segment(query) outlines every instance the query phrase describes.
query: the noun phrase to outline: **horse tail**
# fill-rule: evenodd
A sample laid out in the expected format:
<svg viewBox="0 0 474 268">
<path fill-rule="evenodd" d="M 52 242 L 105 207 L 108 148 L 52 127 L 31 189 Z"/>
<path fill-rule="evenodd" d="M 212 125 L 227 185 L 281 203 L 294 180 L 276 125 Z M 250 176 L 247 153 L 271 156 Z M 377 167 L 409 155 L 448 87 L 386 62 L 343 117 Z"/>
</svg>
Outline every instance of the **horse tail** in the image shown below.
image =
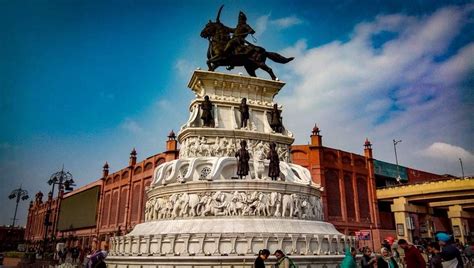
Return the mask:
<svg viewBox="0 0 474 268">
<path fill-rule="evenodd" d="M 294 58 L 295 57 L 291 57 L 287 58 L 275 52 L 270 52 L 266 51 L 266 56 L 270 59 L 275 62 L 284 64 L 289 62 L 293 60 Z"/>
</svg>

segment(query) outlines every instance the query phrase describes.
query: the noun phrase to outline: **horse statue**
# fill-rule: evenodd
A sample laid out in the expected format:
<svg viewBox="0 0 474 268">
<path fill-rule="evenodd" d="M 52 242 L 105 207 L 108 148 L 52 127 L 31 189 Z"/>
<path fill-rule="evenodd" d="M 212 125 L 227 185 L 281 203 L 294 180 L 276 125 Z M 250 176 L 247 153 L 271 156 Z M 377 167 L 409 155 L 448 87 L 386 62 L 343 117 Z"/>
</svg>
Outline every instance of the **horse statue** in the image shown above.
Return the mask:
<svg viewBox="0 0 474 268">
<path fill-rule="evenodd" d="M 265 62 L 267 58 L 268 58 L 275 62 L 283 64 L 287 63 L 293 60 L 293 57 L 287 58 L 275 52 L 270 52 L 261 47 L 252 44 L 246 41 L 233 51 L 226 51 L 226 48 L 231 40 L 231 33 L 235 35 L 234 31 L 237 29 L 229 28 L 220 22 L 220 16 L 223 6 L 221 6 L 218 12 L 217 17 L 215 22 L 209 21 L 201 32 L 200 36 L 209 40 L 209 45 L 207 53 L 207 59 L 208 70 L 212 71 L 221 66 L 227 66 L 229 70 L 236 66 L 243 66 L 251 77 L 256 77 L 255 71 L 259 68 L 265 71 L 271 76 L 272 80 L 276 80 L 277 78 L 270 67 Z"/>
</svg>

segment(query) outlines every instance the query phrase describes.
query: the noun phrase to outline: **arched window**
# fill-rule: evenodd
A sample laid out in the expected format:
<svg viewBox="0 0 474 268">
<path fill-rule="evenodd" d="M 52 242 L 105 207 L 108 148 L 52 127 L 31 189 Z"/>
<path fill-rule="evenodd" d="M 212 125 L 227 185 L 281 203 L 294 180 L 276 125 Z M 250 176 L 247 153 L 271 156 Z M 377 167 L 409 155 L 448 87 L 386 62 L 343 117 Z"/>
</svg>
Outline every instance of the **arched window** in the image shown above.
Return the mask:
<svg viewBox="0 0 474 268">
<path fill-rule="evenodd" d="M 345 200 L 345 202 L 347 210 L 347 217 L 350 218 L 355 219 L 356 215 L 355 214 L 354 192 L 352 180 L 352 176 L 348 174 L 345 174 L 344 177 Z"/>
<path fill-rule="evenodd" d="M 146 163 L 144 169 L 145 171 L 149 170 L 153 168 L 153 164 L 151 162 L 147 162 L 149 163 Z"/>
<path fill-rule="evenodd" d="M 142 195 L 141 190 L 141 185 L 138 183 L 134 185 L 132 194 L 131 215 L 131 220 L 134 221 L 138 221 L 139 219 L 140 212 L 140 208 L 139 204 L 141 195 Z"/>
<path fill-rule="evenodd" d="M 363 177 L 358 177 L 357 180 L 357 184 L 358 198 L 359 204 L 360 218 L 364 220 L 365 219 L 370 219 L 369 198 L 368 194 L 368 190 L 367 179 Z"/>
<path fill-rule="evenodd" d="M 110 193 L 106 193 L 104 198 L 103 205 L 102 213 L 101 218 L 101 224 L 102 226 L 106 226 L 109 224 L 108 219 L 109 210 L 110 204 Z"/>
<path fill-rule="evenodd" d="M 155 163 L 155 167 L 157 167 L 166 161 L 165 160 L 164 158 L 159 158 Z"/>
<path fill-rule="evenodd" d="M 118 191 L 116 191 L 112 194 L 112 198 L 110 214 L 109 225 L 113 225 L 117 223 L 117 219 L 118 203 Z"/>
<path fill-rule="evenodd" d="M 142 173 L 142 169 L 139 165 L 139 167 L 135 168 L 134 172 L 134 176 L 135 175 Z"/>
<path fill-rule="evenodd" d="M 327 170 L 325 176 L 326 192 L 328 208 L 328 216 L 332 216 L 339 217 L 341 216 L 341 201 L 339 184 L 339 180 L 337 172 L 333 170 Z"/>
</svg>

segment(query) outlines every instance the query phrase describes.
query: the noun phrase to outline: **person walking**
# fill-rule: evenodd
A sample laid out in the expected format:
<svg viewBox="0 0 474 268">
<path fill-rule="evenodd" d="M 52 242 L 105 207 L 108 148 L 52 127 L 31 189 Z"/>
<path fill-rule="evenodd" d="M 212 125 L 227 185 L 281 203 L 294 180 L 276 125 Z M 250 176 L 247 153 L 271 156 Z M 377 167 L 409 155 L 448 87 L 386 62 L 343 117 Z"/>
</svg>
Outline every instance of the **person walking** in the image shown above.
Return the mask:
<svg viewBox="0 0 474 268">
<path fill-rule="evenodd" d="M 267 249 L 264 249 L 260 250 L 257 258 L 254 263 L 254 268 L 265 268 L 265 262 L 263 261 L 267 260 L 270 254 L 270 251 Z"/>
<path fill-rule="evenodd" d="M 382 247 L 381 250 L 381 255 L 377 260 L 377 268 L 397 268 L 399 267 L 396 261 L 389 250 L 385 247 Z"/>
<path fill-rule="evenodd" d="M 422 268 L 426 267 L 426 262 L 425 260 L 418 249 L 413 245 L 408 243 L 405 239 L 401 239 L 398 241 L 398 245 L 403 249 L 405 254 L 405 258 L 406 268 Z"/>
<path fill-rule="evenodd" d="M 340 268 L 356 268 L 357 266 L 356 262 L 355 257 L 357 253 L 356 249 L 353 247 L 346 247 L 345 252 L 345 257 L 342 262 Z"/>
</svg>

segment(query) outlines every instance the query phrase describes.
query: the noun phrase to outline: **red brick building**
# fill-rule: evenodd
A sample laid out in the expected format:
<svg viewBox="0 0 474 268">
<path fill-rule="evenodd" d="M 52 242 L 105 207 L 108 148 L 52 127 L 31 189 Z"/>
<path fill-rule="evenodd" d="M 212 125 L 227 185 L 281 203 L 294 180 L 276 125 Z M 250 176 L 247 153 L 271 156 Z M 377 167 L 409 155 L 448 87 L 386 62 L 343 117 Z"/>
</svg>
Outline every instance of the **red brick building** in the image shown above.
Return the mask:
<svg viewBox="0 0 474 268">
<path fill-rule="evenodd" d="M 371 144 L 367 139 L 364 145 L 364 156 L 324 146 L 319 128 L 315 126 L 312 131 L 310 145 L 293 145 L 291 151 L 292 159 L 294 163 L 308 168 L 314 181 L 324 187 L 322 195 L 325 219 L 333 224 L 341 232 L 347 235 L 354 235 L 360 231 L 369 231 L 372 240 L 362 243 L 371 247 L 379 248 L 383 239 L 388 236 L 396 237 L 394 216 L 390 209 L 390 204 L 377 202 L 376 188 L 388 186 L 397 183 L 412 183 L 440 178 L 443 176 L 400 166 L 400 167 L 374 159 Z M 396 181 L 397 175 L 402 178 L 400 182 Z"/>
<path fill-rule="evenodd" d="M 43 202 L 43 193 L 37 193 L 35 201 L 31 202 L 28 214 L 25 235 L 25 240 L 38 243 L 44 239 L 45 231 L 45 216 L 49 206 L 51 206 L 51 213 L 50 220 L 52 224 L 48 229 L 48 239 L 53 235 L 57 238 L 72 238 L 82 245 L 91 245 L 93 241 L 108 241 L 108 237 L 131 230 L 138 223 L 143 222 L 144 212 L 145 189 L 150 185 L 154 169 L 163 162 L 170 161 L 178 158 L 179 153 L 175 134 L 171 132 L 166 143 L 166 151 L 149 157 L 141 162 L 137 162 L 137 153 L 134 148 L 130 154 L 128 166 L 113 173 L 109 173 L 109 164 L 105 163 L 101 178 L 89 184 L 64 195 L 60 193 L 61 198 L 50 198 Z M 94 225 L 83 228 L 74 228 L 59 230 L 58 226 L 61 204 L 67 200 L 98 186 L 100 187 Z"/>
</svg>

